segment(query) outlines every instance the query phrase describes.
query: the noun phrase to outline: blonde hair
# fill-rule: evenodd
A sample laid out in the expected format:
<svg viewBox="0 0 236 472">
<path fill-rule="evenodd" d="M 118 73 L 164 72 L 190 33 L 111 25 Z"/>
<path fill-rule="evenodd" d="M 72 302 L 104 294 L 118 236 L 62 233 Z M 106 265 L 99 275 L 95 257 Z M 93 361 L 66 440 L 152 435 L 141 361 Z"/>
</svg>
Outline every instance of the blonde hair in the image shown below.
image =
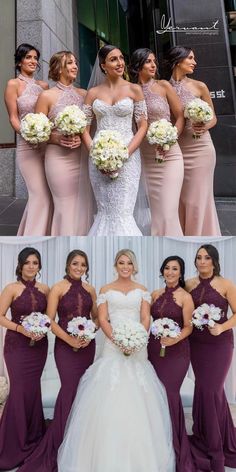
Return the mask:
<svg viewBox="0 0 236 472">
<path fill-rule="evenodd" d="M 62 69 L 66 67 L 67 60 L 72 56 L 76 57 L 75 56 L 71 51 L 59 51 L 52 56 L 49 63 L 49 69 L 48 78 L 51 79 L 56 82 L 60 79 L 60 74 L 61 76 Z"/>
<path fill-rule="evenodd" d="M 133 265 L 134 275 L 138 273 L 138 267 L 137 260 L 135 254 L 132 250 L 128 249 L 120 249 L 122 250 L 118 251 L 115 257 L 114 263 L 114 267 L 118 266 L 117 265 L 117 263 L 120 257 L 123 255 L 127 256 L 129 258 Z"/>
</svg>

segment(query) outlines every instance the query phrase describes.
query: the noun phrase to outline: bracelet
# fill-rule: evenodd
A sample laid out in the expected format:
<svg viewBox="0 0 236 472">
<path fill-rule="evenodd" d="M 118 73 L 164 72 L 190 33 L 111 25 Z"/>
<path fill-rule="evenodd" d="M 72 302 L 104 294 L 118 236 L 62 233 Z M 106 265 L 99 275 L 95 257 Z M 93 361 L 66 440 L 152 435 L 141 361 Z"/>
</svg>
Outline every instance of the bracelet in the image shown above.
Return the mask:
<svg viewBox="0 0 236 472">
<path fill-rule="evenodd" d="M 18 330 L 19 325 L 17 323 L 15 331 L 17 332 Z"/>
</svg>

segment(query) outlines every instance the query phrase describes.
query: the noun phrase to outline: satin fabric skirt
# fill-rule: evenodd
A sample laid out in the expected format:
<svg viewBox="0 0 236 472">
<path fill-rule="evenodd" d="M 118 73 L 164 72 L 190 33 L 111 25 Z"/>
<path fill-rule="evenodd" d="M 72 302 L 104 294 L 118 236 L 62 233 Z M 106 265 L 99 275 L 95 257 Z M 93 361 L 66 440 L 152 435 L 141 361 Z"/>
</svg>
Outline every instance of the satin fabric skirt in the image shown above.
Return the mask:
<svg viewBox="0 0 236 472">
<path fill-rule="evenodd" d="M 92 211 L 90 202 L 92 193 L 88 177 L 88 170 L 86 174 L 86 162 L 81 166 L 81 154 L 85 160 L 84 152 L 81 152 L 81 148 L 73 149 L 72 150 L 55 144 L 48 144 L 45 155 L 45 169 L 48 182 L 52 194 L 54 205 L 54 211 L 52 223 L 51 235 L 55 236 L 62 235 L 87 235 L 92 217 Z M 84 191 L 80 191 L 80 183 L 83 183 Z M 83 167 L 83 172 L 81 175 L 81 167 Z M 83 182 L 81 176 L 83 174 Z"/>
<path fill-rule="evenodd" d="M 191 125 L 187 122 L 185 129 L 179 138 L 179 142 L 184 158 L 184 180 L 180 200 L 180 220 L 184 234 L 190 236 L 207 236 L 211 235 L 216 236 L 220 236 L 221 234 L 217 215 L 214 201 L 213 186 L 214 171 L 216 162 L 216 153 L 209 131 L 205 132 L 200 138 L 194 140 Z"/>
<path fill-rule="evenodd" d="M 141 145 L 141 150 L 143 174 L 151 212 L 151 235 L 156 236 L 183 236 L 179 218 L 179 203 L 184 173 L 183 159 L 179 144 L 174 144 L 166 154 L 165 162 L 158 164 L 155 160 L 156 153 L 155 146 L 150 145 L 145 139 Z"/>
<path fill-rule="evenodd" d="M 50 235 L 52 214 L 53 210 L 53 204 L 50 189 L 49 189 L 45 173 L 44 164 L 45 145 L 41 145 L 37 148 L 33 148 L 31 145 L 21 138 L 20 137 L 17 146 L 17 164 L 24 180 L 28 191 L 28 201 L 19 227 L 17 235 L 21 236 L 26 235 L 34 236 L 39 235 Z"/>
</svg>

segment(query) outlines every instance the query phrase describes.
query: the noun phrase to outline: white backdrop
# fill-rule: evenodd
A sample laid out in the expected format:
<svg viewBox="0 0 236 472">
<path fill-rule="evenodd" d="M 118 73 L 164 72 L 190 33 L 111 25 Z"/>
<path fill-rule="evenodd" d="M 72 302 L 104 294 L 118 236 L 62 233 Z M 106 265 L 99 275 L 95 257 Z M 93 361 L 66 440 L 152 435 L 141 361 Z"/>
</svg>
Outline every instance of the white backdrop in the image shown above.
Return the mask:
<svg viewBox="0 0 236 472">
<path fill-rule="evenodd" d="M 140 270 L 135 279 L 145 285 L 150 291 L 163 285 L 163 281 L 159 276 L 159 268 L 164 258 L 170 255 L 180 255 L 186 262 L 186 278 L 194 276 L 196 272 L 194 265 L 194 259 L 197 248 L 203 243 L 208 242 L 213 243 L 218 249 L 220 254 L 221 270 L 222 275 L 236 282 L 236 237 L 207 238 L 191 237 L 180 238 L 154 237 L 54 237 L 46 238 L 20 237 L 0 237 L 0 289 L 15 279 L 15 272 L 18 252 L 26 246 L 34 246 L 39 250 L 42 256 L 42 262 L 41 281 L 51 286 L 63 277 L 66 257 L 70 250 L 78 248 L 84 250 L 88 255 L 90 263 L 89 282 L 99 291 L 100 287 L 114 279 L 115 275 L 113 264 L 115 254 L 119 249 L 130 248 L 135 252 Z M 226 390 L 228 398 L 231 402 L 236 402 L 236 352 L 226 383 Z M 5 370 L 2 352 L 4 335 L 5 330 L 1 329 L 0 342 L 0 376 Z"/>
</svg>

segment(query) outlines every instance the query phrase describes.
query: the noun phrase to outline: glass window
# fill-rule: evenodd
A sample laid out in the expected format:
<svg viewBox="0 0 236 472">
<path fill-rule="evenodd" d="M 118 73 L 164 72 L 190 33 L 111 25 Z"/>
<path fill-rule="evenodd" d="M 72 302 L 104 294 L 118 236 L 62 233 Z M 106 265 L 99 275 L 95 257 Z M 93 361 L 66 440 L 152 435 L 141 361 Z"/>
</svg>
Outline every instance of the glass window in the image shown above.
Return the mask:
<svg viewBox="0 0 236 472">
<path fill-rule="evenodd" d="M 94 1 L 92 0 L 78 0 L 77 5 L 78 3 L 78 18 L 79 22 L 88 28 L 93 31 L 95 31 L 96 27 L 95 22 Z"/>
</svg>

